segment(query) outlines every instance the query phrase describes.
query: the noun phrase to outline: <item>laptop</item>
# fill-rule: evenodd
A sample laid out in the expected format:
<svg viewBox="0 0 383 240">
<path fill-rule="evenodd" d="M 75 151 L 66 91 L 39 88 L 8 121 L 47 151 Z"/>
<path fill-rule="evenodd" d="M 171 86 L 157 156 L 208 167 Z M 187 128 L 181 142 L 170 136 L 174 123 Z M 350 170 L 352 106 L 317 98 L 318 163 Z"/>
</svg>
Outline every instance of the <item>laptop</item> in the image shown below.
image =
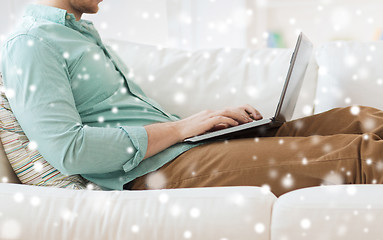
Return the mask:
<svg viewBox="0 0 383 240">
<path fill-rule="evenodd" d="M 290 65 L 279 102 L 276 108 L 275 114 L 273 117 L 260 120 L 255 120 L 251 122 L 228 128 L 212 132 L 208 132 L 203 134 L 185 139 L 183 142 L 192 143 L 209 140 L 223 140 L 241 137 L 253 137 L 262 136 L 269 129 L 280 127 L 285 122 L 291 120 L 297 101 L 304 78 L 313 50 L 313 45 L 309 39 L 302 33 L 301 33 L 298 38 L 290 63 Z"/>
</svg>

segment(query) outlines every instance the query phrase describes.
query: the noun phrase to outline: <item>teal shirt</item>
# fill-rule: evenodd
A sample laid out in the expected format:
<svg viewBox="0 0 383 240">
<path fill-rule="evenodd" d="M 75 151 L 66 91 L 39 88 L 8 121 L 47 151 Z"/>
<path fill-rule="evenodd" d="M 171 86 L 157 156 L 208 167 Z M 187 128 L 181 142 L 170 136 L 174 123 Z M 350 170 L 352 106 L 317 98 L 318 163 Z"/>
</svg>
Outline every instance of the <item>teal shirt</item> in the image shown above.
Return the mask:
<svg viewBox="0 0 383 240">
<path fill-rule="evenodd" d="M 147 150 L 148 137 L 144 126 L 152 123 L 175 121 L 180 119 L 164 111 L 158 103 L 146 96 L 139 86 L 128 76 L 129 70 L 114 52 L 103 44 L 98 33 L 91 22 L 84 20 L 76 21 L 74 15 L 57 8 L 33 4 L 28 6 L 21 23 L 3 46 L 1 67 L 6 93 L 13 111 L 21 126 L 30 140 L 36 142 L 40 153 L 52 165 L 64 174 L 68 175 L 79 174 L 106 190 L 112 189 L 123 190 L 123 185 L 145 174 L 156 170 L 197 144 L 178 143 L 151 157 L 143 160 Z"/>
</svg>

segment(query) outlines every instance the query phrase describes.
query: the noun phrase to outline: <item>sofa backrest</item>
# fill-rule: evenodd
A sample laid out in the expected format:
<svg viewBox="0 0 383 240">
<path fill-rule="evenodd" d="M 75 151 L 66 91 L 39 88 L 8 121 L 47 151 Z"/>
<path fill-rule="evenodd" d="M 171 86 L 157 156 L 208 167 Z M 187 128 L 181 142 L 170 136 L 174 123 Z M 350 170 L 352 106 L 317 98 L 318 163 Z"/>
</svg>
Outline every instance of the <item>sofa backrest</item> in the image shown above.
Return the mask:
<svg viewBox="0 0 383 240">
<path fill-rule="evenodd" d="M 353 105 L 363 105 L 383 109 L 383 99 L 381 95 L 383 91 L 383 41 L 367 42 L 343 41 L 327 43 L 318 48 L 316 56 L 316 61 L 319 66 L 318 84 L 316 94 L 315 113 L 322 112 L 337 107 L 343 107 Z"/>
<path fill-rule="evenodd" d="M 157 101 L 169 112 L 185 117 L 206 109 L 220 109 L 231 106 L 236 106 L 248 103 L 260 110 L 264 117 L 272 117 L 275 112 L 286 76 L 293 49 L 262 49 L 258 50 L 242 49 L 208 49 L 191 52 L 184 50 L 162 48 L 123 41 L 110 40 L 106 41 L 113 49 L 117 50 L 118 54 L 131 70 L 131 74 L 146 93 Z M 308 69 L 296 109 L 293 118 L 311 115 L 313 111 L 317 74 L 317 66 L 313 57 Z"/>
</svg>

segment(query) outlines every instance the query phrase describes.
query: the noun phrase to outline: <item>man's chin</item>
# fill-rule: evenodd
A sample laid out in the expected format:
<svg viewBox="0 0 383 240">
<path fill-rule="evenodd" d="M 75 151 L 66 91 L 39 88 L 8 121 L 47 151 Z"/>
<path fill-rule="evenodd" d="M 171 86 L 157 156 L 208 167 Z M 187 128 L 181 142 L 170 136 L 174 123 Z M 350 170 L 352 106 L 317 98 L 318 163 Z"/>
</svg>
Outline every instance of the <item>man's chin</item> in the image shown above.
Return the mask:
<svg viewBox="0 0 383 240">
<path fill-rule="evenodd" d="M 96 8 L 92 9 L 87 9 L 89 10 L 85 13 L 91 14 L 95 14 L 99 11 L 99 7 L 97 6 Z"/>
</svg>

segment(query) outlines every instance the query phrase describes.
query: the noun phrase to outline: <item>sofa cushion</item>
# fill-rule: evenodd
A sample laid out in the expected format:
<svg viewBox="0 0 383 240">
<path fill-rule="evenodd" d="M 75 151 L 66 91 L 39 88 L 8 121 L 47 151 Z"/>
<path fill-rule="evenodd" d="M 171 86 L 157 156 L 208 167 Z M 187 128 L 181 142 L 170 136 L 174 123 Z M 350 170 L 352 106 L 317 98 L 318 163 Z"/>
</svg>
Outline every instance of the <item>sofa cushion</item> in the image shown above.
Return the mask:
<svg viewBox="0 0 383 240">
<path fill-rule="evenodd" d="M 315 114 L 337 107 L 343 107 L 353 105 L 364 105 L 373 107 L 383 109 L 383 102 L 380 96 L 383 90 L 383 69 L 381 65 L 383 58 L 383 41 L 371 42 L 350 42 L 341 41 L 324 44 L 318 49 L 316 57 L 319 66 L 318 83 L 316 94 Z"/>
<path fill-rule="evenodd" d="M 15 231 L 0 232 L 0 239 L 49 239 L 62 240 L 66 239 L 119 240 L 133 239 L 140 240 L 156 239 L 161 240 L 183 239 L 230 240 L 238 239 L 243 240 L 270 240 L 271 209 L 276 198 L 269 190 L 258 187 L 227 187 L 129 191 L 95 191 L 73 190 L 54 188 L 45 188 L 22 185 L 0 184 L 0 204 L 7 207 L 1 209 L 0 226 L 11 225 Z"/>
<path fill-rule="evenodd" d="M 383 207 L 383 196 L 382 185 L 336 185 L 334 186 L 328 186 L 314 187 L 293 191 L 280 196 L 273 206 L 272 221 L 271 226 L 272 240 L 289 239 L 299 240 L 302 239 L 318 240 L 329 239 L 382 239 Z"/>
<path fill-rule="evenodd" d="M 45 160 L 37 150 L 37 146 L 34 142 L 30 142 L 20 126 L 12 112 L 7 98 L 5 95 L 5 89 L 2 84 L 1 74 L 0 76 L 0 133 L 0 137 L 7 157 L 13 169 L 20 181 L 24 184 L 75 189 L 84 189 L 88 188 L 93 189 L 100 189 L 99 187 L 78 175 L 67 176 L 62 174 Z"/>
</svg>

